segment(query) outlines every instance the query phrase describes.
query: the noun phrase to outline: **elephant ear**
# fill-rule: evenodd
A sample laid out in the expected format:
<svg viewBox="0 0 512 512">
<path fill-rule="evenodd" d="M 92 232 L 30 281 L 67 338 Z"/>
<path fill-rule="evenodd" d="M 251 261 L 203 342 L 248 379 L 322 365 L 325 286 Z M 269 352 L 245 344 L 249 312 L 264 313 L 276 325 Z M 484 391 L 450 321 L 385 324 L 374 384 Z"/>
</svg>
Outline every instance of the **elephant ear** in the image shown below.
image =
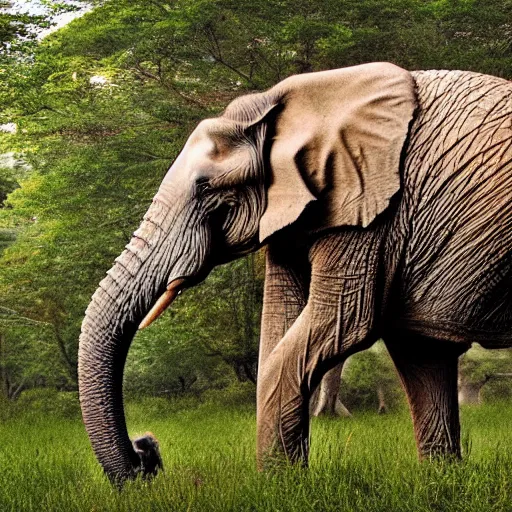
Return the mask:
<svg viewBox="0 0 512 512">
<path fill-rule="evenodd" d="M 391 197 L 400 190 L 400 167 L 401 155 L 415 107 L 415 91 L 412 76 L 406 71 L 390 63 L 375 63 L 335 70 L 292 76 L 270 90 L 280 98 L 282 109 L 276 119 L 274 140 L 270 152 L 270 183 L 267 193 L 267 206 L 260 222 L 260 240 L 263 241 L 277 231 L 293 223 L 309 203 L 316 202 L 315 219 L 310 219 L 313 231 L 338 226 L 366 226 L 389 205 Z"/>
</svg>

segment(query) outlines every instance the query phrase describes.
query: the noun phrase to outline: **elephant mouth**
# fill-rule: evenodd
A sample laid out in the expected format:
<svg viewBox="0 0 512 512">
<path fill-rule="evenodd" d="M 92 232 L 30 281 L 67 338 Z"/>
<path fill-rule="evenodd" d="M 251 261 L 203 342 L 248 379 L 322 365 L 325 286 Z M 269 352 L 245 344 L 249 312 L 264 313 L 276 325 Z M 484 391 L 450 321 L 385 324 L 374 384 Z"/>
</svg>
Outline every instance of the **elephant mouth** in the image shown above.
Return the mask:
<svg viewBox="0 0 512 512">
<path fill-rule="evenodd" d="M 140 324 L 138 328 L 140 330 L 146 328 L 154 322 L 172 303 L 185 287 L 186 280 L 183 278 L 173 279 L 167 287 L 166 291 L 159 298 Z"/>
</svg>

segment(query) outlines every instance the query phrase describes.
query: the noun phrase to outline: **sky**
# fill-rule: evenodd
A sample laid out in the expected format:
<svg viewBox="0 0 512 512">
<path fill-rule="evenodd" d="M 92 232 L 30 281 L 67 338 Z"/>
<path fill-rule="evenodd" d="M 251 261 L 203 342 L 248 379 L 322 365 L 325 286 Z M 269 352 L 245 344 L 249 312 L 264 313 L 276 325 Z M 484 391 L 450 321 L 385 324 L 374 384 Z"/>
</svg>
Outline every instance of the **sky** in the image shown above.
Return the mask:
<svg viewBox="0 0 512 512">
<path fill-rule="evenodd" d="M 37 0 L 13 0 L 13 5 L 10 10 L 11 12 L 26 13 L 34 15 L 41 15 L 48 11 L 43 4 Z M 77 17 L 80 16 L 91 9 L 91 6 L 87 6 L 77 11 L 60 14 L 54 18 L 56 25 L 50 28 L 40 32 L 39 37 L 41 38 L 50 33 L 65 25 Z M 83 3 L 74 2 L 71 0 L 61 0 L 61 3 L 76 5 L 83 5 Z"/>
<path fill-rule="evenodd" d="M 47 10 L 37 1 L 20 0 L 22 1 L 14 1 L 11 10 L 17 12 L 27 12 L 34 15 L 45 14 L 43 13 Z"/>
<path fill-rule="evenodd" d="M 26 13 L 33 15 L 40 15 L 46 13 L 46 8 L 38 0 L 17 0 L 12 2 L 12 7 L 7 9 L 7 12 Z M 54 18 L 55 25 L 48 29 L 40 31 L 37 38 L 42 38 L 65 25 L 77 17 L 80 16 L 91 9 L 91 6 L 87 6 L 79 11 L 64 13 Z M 13 123 L 8 123 L 4 124 L 0 124 L 0 132 L 16 133 L 17 126 Z M 66 0 L 61 0 L 62 3 L 68 3 L 72 4 L 77 2 Z"/>
</svg>

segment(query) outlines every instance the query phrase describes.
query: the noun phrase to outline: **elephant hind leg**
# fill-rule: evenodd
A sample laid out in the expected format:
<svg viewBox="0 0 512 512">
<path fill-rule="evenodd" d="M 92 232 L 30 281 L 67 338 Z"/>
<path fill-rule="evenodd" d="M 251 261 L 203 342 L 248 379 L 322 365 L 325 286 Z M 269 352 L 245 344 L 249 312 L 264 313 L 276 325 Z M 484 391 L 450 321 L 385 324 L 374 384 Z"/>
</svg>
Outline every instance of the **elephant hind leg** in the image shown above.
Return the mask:
<svg viewBox="0 0 512 512">
<path fill-rule="evenodd" d="M 416 335 L 411 335 L 406 343 L 388 342 L 387 346 L 406 392 L 411 412 L 419 457 L 423 459 L 441 456 L 461 458 L 459 410 L 457 394 L 457 379 L 458 357 L 470 347 L 465 345 L 423 337 Z"/>
</svg>

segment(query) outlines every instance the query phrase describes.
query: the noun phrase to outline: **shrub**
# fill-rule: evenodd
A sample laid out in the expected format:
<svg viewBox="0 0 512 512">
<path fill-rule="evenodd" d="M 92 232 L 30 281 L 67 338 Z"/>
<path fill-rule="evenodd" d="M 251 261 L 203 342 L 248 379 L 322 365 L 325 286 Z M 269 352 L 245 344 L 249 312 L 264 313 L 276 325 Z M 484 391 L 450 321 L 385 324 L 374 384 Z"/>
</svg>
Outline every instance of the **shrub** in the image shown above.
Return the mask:
<svg viewBox="0 0 512 512">
<path fill-rule="evenodd" d="M 64 392 L 58 391 L 52 388 L 35 388 L 24 391 L 19 398 L 12 406 L 18 414 L 27 415 L 37 414 L 56 415 L 62 418 L 76 419 L 80 417 L 80 408 L 78 396 L 78 392 Z"/>
<path fill-rule="evenodd" d="M 256 386 L 250 382 L 235 382 L 227 387 L 219 389 L 212 389 L 205 391 L 202 395 L 202 400 L 208 404 L 231 407 L 229 406 L 252 405 L 256 404 Z"/>
</svg>

